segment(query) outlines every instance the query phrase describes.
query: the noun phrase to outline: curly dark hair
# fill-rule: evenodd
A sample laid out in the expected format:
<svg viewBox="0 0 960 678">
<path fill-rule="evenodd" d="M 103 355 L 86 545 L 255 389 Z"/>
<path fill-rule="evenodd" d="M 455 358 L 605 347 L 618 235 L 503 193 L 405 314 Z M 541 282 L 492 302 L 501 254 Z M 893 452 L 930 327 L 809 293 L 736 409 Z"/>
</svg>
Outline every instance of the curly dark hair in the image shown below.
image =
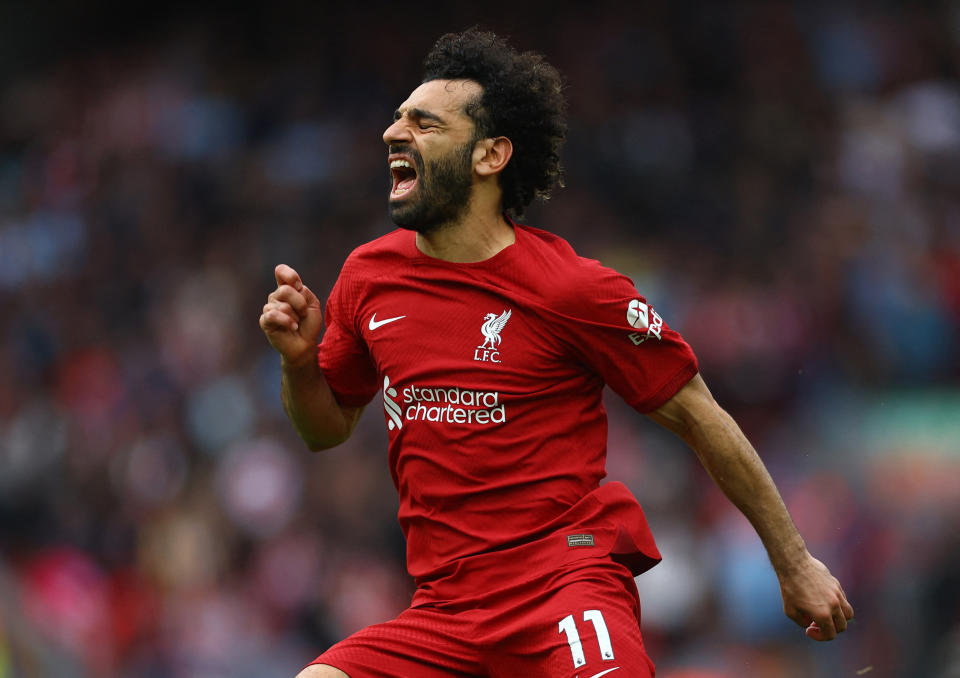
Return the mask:
<svg viewBox="0 0 960 678">
<path fill-rule="evenodd" d="M 425 59 L 423 82 L 440 79 L 470 79 L 482 86 L 482 94 L 466 105 L 465 112 L 476 124 L 475 140 L 497 136 L 508 137 L 513 145 L 513 156 L 500 177 L 504 210 L 519 217 L 533 199 L 547 200 L 554 185 L 564 186 L 559 154 L 567 133 L 566 106 L 561 75 L 542 55 L 531 52 L 519 53 L 502 38 L 474 27 L 460 33 L 448 33 L 439 38 Z"/>
</svg>

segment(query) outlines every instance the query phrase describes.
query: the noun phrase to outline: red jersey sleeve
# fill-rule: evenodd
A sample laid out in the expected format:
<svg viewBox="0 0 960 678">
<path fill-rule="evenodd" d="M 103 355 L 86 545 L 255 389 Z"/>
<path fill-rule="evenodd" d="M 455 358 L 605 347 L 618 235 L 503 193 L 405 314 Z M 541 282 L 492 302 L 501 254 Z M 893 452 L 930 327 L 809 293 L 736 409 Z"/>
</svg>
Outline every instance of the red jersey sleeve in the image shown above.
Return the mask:
<svg viewBox="0 0 960 678">
<path fill-rule="evenodd" d="M 667 326 L 663 319 L 637 290 L 629 278 L 591 260 L 584 260 L 575 304 L 567 303 L 567 315 L 571 317 L 569 337 L 574 351 L 582 362 L 594 371 L 633 408 L 642 413 L 653 411 L 668 401 L 698 372 L 697 360 L 691 348 L 678 333 Z"/>
<path fill-rule="evenodd" d="M 366 345 L 359 333 L 355 319 L 357 315 L 356 309 L 360 292 L 360 284 L 345 265 L 327 301 L 325 315 L 326 329 L 319 347 L 318 363 L 339 404 L 348 407 L 359 407 L 367 404 L 378 391 L 377 372 Z"/>
</svg>

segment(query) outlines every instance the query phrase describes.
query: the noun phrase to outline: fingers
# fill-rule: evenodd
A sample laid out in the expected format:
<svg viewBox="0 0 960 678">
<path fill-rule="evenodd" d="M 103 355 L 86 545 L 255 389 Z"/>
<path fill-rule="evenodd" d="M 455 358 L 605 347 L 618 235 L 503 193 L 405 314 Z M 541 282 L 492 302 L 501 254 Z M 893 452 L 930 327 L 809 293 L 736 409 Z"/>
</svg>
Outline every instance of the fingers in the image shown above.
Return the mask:
<svg viewBox="0 0 960 678">
<path fill-rule="evenodd" d="M 321 304 L 317 298 L 302 282 L 297 272 L 289 266 L 281 264 L 275 268 L 275 277 L 277 281 L 277 288 L 269 294 L 260 317 L 260 327 L 266 334 L 271 344 L 286 357 L 301 353 L 304 346 L 315 345 L 323 325 Z"/>
<path fill-rule="evenodd" d="M 847 600 L 844 592 L 838 581 L 837 583 L 838 595 L 836 603 L 831 608 L 831 616 L 838 633 L 845 631 L 848 626 L 848 621 L 853 619 L 854 615 L 853 608 Z"/>
<path fill-rule="evenodd" d="M 815 640 L 823 642 L 835 639 L 839 633 L 832 617 L 828 617 L 821 620 L 812 622 L 805 631 L 807 636 Z"/>
<path fill-rule="evenodd" d="M 299 291 L 303 285 L 298 273 L 291 267 L 285 264 L 280 264 L 275 267 L 275 276 L 278 287 L 285 285 L 290 285 Z"/>
<path fill-rule="evenodd" d="M 845 596 L 845 594 L 841 587 L 841 595 L 840 606 L 844 616 L 846 620 L 850 620 L 854 618 L 854 611 L 851 604 L 848 601 Z"/>
<path fill-rule="evenodd" d="M 262 314 L 260 318 L 260 327 L 265 331 L 275 331 L 281 329 L 288 329 L 296 332 L 299 328 L 299 317 L 290 305 L 284 302 L 268 302 L 263 308 Z"/>
<path fill-rule="evenodd" d="M 834 626 L 838 633 L 845 631 L 847 627 L 847 620 L 843 613 L 839 608 L 834 608 L 832 615 L 832 619 Z"/>
<path fill-rule="evenodd" d="M 806 636 L 818 641 L 827 641 L 832 640 L 845 631 L 853 617 L 853 609 L 847 600 L 840 583 L 819 560 L 808 556 L 801 566 L 780 578 L 784 604 L 784 611 L 792 620 L 805 629 Z"/>
<path fill-rule="evenodd" d="M 805 634 L 812 639 L 819 641 L 824 641 L 831 640 L 836 637 L 837 633 L 832 619 L 823 620 L 819 622 L 815 620 L 809 615 L 805 613 L 798 613 L 790 618 L 805 629 Z"/>
<path fill-rule="evenodd" d="M 282 284 L 268 296 L 268 304 L 282 305 L 287 307 L 298 316 L 302 318 L 306 313 L 309 307 L 309 303 L 304 294 L 296 290 L 293 286 L 286 284 Z"/>
<path fill-rule="evenodd" d="M 821 642 L 832 640 L 835 635 L 835 630 L 832 635 L 828 636 L 828 632 L 815 622 L 812 622 L 805 630 L 805 634 L 812 639 Z"/>
<path fill-rule="evenodd" d="M 831 641 L 847 629 L 849 619 L 852 619 L 852 608 L 842 595 L 830 609 L 824 609 L 821 613 L 813 615 L 797 609 L 785 610 L 789 618 L 805 629 L 805 634 L 812 639 L 819 641 Z"/>
<path fill-rule="evenodd" d="M 304 285 L 298 273 L 291 267 L 285 264 L 280 264 L 275 267 L 275 278 L 279 289 L 285 286 L 289 286 L 302 295 L 306 300 L 308 305 L 315 306 L 319 306 L 319 300 L 308 287 Z"/>
<path fill-rule="evenodd" d="M 853 609 L 842 595 L 829 611 L 829 615 L 819 615 L 815 618 L 807 614 L 798 612 L 788 616 L 801 626 L 805 626 L 805 632 L 808 637 L 818 641 L 827 641 L 832 640 L 847 629 L 849 620 L 853 618 Z"/>
<path fill-rule="evenodd" d="M 299 321 L 305 318 L 310 309 L 320 311 L 321 305 L 318 299 L 308 287 L 304 285 L 296 271 L 287 265 L 282 264 L 275 267 L 275 275 L 278 286 L 268 297 L 268 303 L 277 304 L 287 304 L 297 316 L 295 320 Z"/>
</svg>

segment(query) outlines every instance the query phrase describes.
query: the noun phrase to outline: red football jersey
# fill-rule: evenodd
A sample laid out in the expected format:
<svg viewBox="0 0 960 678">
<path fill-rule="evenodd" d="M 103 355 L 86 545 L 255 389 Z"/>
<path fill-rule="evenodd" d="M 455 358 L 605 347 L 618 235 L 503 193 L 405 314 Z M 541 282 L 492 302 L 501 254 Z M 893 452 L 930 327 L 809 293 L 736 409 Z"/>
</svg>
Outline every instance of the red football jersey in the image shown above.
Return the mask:
<svg viewBox="0 0 960 678">
<path fill-rule="evenodd" d="M 389 434 L 389 465 L 400 498 L 399 521 L 407 541 L 408 570 L 419 585 L 415 603 L 456 595 L 456 580 L 503 575 L 502 563 L 515 563 L 519 571 L 577 557 L 578 548 L 595 554 L 597 548 L 625 557 L 636 573 L 655 564 L 660 558 L 638 503 L 619 482 L 604 485 L 607 425 L 601 390 L 607 383 L 636 410 L 646 413 L 662 405 L 697 373 L 697 362 L 690 348 L 645 301 L 628 278 L 591 260 L 579 257 L 565 240 L 539 229 L 515 224 L 516 242 L 482 263 L 451 263 L 429 257 L 417 250 L 413 231 L 397 230 L 356 249 L 346 261 L 326 306 L 326 330 L 319 349 L 319 364 L 341 405 L 362 406 L 379 393 Z"/>
</svg>

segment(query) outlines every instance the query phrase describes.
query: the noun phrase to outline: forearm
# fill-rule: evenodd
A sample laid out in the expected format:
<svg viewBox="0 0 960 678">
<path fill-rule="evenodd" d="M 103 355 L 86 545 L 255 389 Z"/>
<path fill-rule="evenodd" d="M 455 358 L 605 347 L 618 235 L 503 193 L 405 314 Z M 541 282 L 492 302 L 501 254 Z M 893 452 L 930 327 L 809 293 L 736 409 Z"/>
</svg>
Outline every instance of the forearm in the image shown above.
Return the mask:
<svg viewBox="0 0 960 678">
<path fill-rule="evenodd" d="M 797 530 L 771 477 L 754 449 L 733 419 L 713 402 L 714 416 L 702 418 L 692 424 L 684 437 L 718 486 L 751 523 L 762 541 L 779 576 L 787 574 L 795 563 L 800 562 L 807 553 L 805 543 Z"/>
<path fill-rule="evenodd" d="M 359 416 L 359 409 L 341 408 L 314 358 L 305 364 L 298 365 L 282 360 L 281 395 L 284 407 L 297 432 L 311 450 L 322 450 L 338 445 L 349 437 Z"/>
<path fill-rule="evenodd" d="M 651 418 L 680 436 L 692 447 L 715 482 L 751 523 L 762 540 L 779 578 L 786 615 L 805 628 L 807 635 L 816 640 L 829 640 L 845 629 L 854 612 L 838 582 L 824 565 L 809 554 L 767 470 L 737 424 L 714 400 L 700 376 L 696 376 L 666 403 L 650 414 Z"/>
</svg>

